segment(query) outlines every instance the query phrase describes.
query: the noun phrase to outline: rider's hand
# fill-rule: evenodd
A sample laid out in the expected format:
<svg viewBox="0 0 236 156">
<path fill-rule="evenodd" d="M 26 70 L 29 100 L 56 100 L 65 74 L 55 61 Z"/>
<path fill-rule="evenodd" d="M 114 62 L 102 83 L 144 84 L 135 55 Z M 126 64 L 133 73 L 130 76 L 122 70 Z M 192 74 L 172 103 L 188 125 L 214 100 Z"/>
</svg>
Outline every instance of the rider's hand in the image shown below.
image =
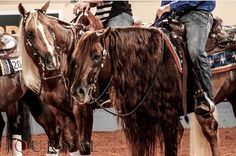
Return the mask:
<svg viewBox="0 0 236 156">
<path fill-rule="evenodd" d="M 158 9 L 156 13 L 156 17 L 158 18 L 162 18 L 160 17 L 165 13 L 167 13 L 171 11 L 170 5 L 168 4 L 163 6 L 162 6 L 159 8 Z"/>
<path fill-rule="evenodd" d="M 77 2 L 73 9 L 73 13 L 76 14 L 80 11 L 84 11 L 87 12 L 88 11 L 90 7 L 90 3 L 88 2 Z"/>
</svg>

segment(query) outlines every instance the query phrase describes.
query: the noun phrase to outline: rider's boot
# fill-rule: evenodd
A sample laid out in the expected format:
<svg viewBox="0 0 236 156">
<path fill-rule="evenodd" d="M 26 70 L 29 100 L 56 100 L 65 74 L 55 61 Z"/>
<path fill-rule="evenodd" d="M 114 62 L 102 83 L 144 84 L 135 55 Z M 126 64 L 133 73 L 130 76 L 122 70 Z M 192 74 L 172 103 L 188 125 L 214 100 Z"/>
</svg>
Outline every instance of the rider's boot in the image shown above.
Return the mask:
<svg viewBox="0 0 236 156">
<path fill-rule="evenodd" d="M 205 116 L 209 115 L 213 113 L 215 109 L 215 105 L 213 101 L 208 97 L 206 92 L 201 91 L 197 91 L 199 92 L 195 94 L 196 105 L 195 109 L 195 113 L 198 115 Z"/>
</svg>

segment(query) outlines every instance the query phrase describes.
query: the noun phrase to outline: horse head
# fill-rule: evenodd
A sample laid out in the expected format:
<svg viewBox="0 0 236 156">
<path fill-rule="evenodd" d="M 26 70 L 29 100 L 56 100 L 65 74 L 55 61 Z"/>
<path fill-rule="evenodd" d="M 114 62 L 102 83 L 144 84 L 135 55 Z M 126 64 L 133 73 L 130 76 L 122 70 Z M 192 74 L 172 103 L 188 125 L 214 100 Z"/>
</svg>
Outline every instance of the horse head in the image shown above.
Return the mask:
<svg viewBox="0 0 236 156">
<path fill-rule="evenodd" d="M 25 9 L 21 3 L 19 5 L 19 11 L 21 14 L 23 19 L 22 23 L 23 35 L 26 42 L 26 47 L 28 54 L 30 57 L 35 59 L 35 62 L 38 61 L 37 63 L 44 69 L 42 70 L 54 70 L 59 68 L 60 64 L 59 56 L 55 45 L 56 40 L 52 22 L 51 21 L 46 15 L 46 11 L 49 6 L 49 1 L 40 9 L 36 9 L 27 13 Z"/>
<path fill-rule="evenodd" d="M 73 63 L 72 68 L 74 68 L 74 70 L 75 74 L 73 78 L 73 82 L 71 88 L 71 93 L 74 100 L 81 104 L 89 103 L 92 99 L 92 95 L 93 93 L 96 89 L 96 85 L 98 78 L 99 74 L 102 70 L 104 66 L 107 62 L 107 58 L 106 60 L 108 54 L 106 50 L 105 44 L 105 40 L 108 35 L 109 34 L 111 29 L 107 27 L 107 29 L 99 31 L 89 31 L 84 33 L 78 42 L 78 43 L 73 53 L 72 60 L 73 58 Z"/>
<path fill-rule="evenodd" d="M 81 35 L 84 30 L 84 26 L 79 24 L 76 26 L 72 24 L 62 21 L 57 18 L 50 16 L 46 15 L 47 8 L 50 6 L 48 1 L 41 9 L 37 9 L 27 12 L 21 3 L 18 8 L 22 18 L 19 31 L 18 38 L 18 50 L 20 53 L 22 61 L 22 72 L 23 78 L 27 86 L 33 90 L 38 92 L 40 89 L 41 81 L 50 79 L 55 78 L 60 78 L 65 77 L 62 75 L 67 73 L 67 57 L 70 57 L 74 49 L 74 45 L 77 40 Z"/>
</svg>

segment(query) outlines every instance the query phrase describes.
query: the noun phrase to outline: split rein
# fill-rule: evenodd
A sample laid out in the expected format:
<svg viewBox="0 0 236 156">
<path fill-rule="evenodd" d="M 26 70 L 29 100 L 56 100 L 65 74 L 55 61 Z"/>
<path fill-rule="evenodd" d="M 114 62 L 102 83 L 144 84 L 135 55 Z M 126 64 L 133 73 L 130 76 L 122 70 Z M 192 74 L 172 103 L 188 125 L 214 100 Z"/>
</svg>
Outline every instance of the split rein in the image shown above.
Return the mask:
<svg viewBox="0 0 236 156">
<path fill-rule="evenodd" d="M 104 95 L 106 91 L 109 87 L 113 79 L 113 77 L 111 77 L 110 81 L 106 87 L 103 91 L 94 101 L 90 102 L 90 104 L 95 103 L 101 108 L 105 111 L 115 116 L 120 117 L 126 117 L 130 115 L 136 111 L 143 103 L 145 99 L 146 99 L 154 85 L 155 81 L 157 78 L 158 74 L 156 74 L 152 82 L 152 83 L 142 99 L 139 103 L 139 104 L 134 107 L 130 112 L 122 114 L 118 113 L 115 113 L 109 110 L 103 106 L 103 105 L 112 101 L 108 100 L 104 102 L 101 105 L 98 101 L 102 96 L 103 95 Z"/>
</svg>

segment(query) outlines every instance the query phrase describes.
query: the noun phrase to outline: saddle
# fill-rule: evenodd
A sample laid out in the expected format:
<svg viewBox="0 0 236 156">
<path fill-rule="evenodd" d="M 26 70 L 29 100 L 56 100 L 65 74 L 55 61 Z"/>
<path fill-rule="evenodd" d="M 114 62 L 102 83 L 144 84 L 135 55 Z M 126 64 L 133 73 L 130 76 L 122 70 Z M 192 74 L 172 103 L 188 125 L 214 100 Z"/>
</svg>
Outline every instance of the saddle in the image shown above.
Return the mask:
<svg viewBox="0 0 236 156">
<path fill-rule="evenodd" d="M 187 92 L 183 92 L 183 96 L 182 101 L 184 115 L 186 115 L 189 110 L 189 107 L 187 107 L 187 103 L 195 103 L 194 96 L 197 90 L 201 89 L 201 85 L 199 88 L 199 83 L 196 79 L 193 71 L 191 65 L 192 64 L 188 55 L 186 51 L 185 36 L 185 28 L 183 24 L 176 20 L 170 19 L 161 21 L 160 25 L 165 33 L 170 42 L 169 42 L 167 46 L 170 47 L 170 43 L 172 43 L 173 47 L 171 52 L 173 56 L 178 55 L 180 60 L 182 60 L 178 62 L 182 62 L 182 88 Z M 236 46 L 236 28 L 228 26 L 223 26 L 223 21 L 219 18 L 214 18 L 213 25 L 208 38 L 205 50 L 209 54 L 210 58 L 218 57 L 219 53 L 221 55 L 227 53 L 228 56 L 233 56 L 235 52 Z M 231 67 L 225 70 L 232 70 L 232 65 Z M 231 58 L 229 62 L 233 63 Z M 228 53 L 229 50 L 232 53 Z M 217 59 L 213 60 L 213 62 Z M 214 72 L 214 70 L 211 71 Z"/>
<path fill-rule="evenodd" d="M 12 36 L 6 33 L 0 32 L 0 59 L 5 59 L 14 58 L 18 57 L 17 50 L 16 51 L 17 43 L 16 39 Z"/>
<path fill-rule="evenodd" d="M 211 54 L 223 51 L 234 49 L 236 49 L 236 27 L 228 26 L 223 26 L 223 20 L 217 17 L 213 19 L 213 25 L 209 35 L 205 49 L 208 54 Z M 185 42 L 185 30 L 184 25 L 179 22 L 179 21 L 172 19 L 166 19 L 168 20 L 163 20 L 161 24 L 166 31 L 170 34 L 170 38 L 172 38 L 173 43 L 176 38 L 178 42 Z"/>
</svg>

